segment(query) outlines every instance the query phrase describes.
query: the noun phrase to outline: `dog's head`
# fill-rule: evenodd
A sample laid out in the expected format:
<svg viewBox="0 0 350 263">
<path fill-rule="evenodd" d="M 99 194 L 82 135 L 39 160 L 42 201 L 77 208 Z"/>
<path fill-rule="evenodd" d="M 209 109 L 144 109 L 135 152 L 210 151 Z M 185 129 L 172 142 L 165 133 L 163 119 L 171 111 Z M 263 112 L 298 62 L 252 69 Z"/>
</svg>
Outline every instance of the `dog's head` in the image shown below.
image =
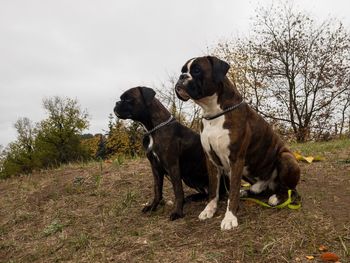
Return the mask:
<svg viewBox="0 0 350 263">
<path fill-rule="evenodd" d="M 147 113 L 147 108 L 152 102 L 154 98 L 156 93 L 153 89 L 146 87 L 136 87 L 128 90 L 123 93 L 120 97 L 120 101 L 116 102 L 115 109 L 114 107 L 114 112 L 118 118 L 123 119 L 130 119 L 138 121 L 142 121 Z"/>
<path fill-rule="evenodd" d="M 186 62 L 181 71 L 182 73 L 179 78 L 175 88 L 176 93 L 179 99 L 186 101 L 189 99 L 198 100 L 205 97 L 213 95 L 218 89 L 219 83 L 223 82 L 224 78 L 230 67 L 229 64 L 224 61 L 212 56 L 206 56 L 204 57 L 200 57 L 194 58 Z"/>
</svg>

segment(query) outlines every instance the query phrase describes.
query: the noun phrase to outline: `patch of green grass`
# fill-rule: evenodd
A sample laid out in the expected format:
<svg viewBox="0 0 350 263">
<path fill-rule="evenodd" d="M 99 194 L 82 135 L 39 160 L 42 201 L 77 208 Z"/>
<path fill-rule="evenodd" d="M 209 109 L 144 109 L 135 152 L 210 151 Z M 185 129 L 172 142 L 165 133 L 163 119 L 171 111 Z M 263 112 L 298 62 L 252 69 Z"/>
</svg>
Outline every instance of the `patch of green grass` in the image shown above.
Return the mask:
<svg viewBox="0 0 350 263">
<path fill-rule="evenodd" d="M 119 155 L 113 160 L 113 164 L 118 167 L 122 165 L 125 161 L 125 156 L 121 155 Z"/>
<path fill-rule="evenodd" d="M 15 211 L 15 218 L 14 222 L 15 224 L 22 223 L 22 222 L 30 220 L 32 218 L 32 214 L 26 211 L 18 210 L 20 211 Z"/>
<path fill-rule="evenodd" d="M 79 194 L 83 192 L 84 190 L 82 186 L 80 185 L 66 185 L 64 188 L 65 192 L 69 195 Z"/>
<path fill-rule="evenodd" d="M 218 259 L 222 258 L 223 256 L 223 254 L 219 252 L 207 252 L 205 255 L 208 260 L 215 261 Z"/>
<path fill-rule="evenodd" d="M 102 173 L 97 173 L 93 175 L 93 180 L 94 178 L 96 188 L 98 189 L 100 186 L 102 178 Z"/>
<path fill-rule="evenodd" d="M 190 257 L 192 261 L 195 260 L 196 260 L 197 256 L 197 255 L 196 251 L 193 247 L 191 251 L 191 256 Z"/>
<path fill-rule="evenodd" d="M 267 254 L 271 252 L 274 248 L 277 242 L 278 241 L 274 238 L 272 238 L 270 237 L 264 244 L 263 249 L 262 247 L 261 253 L 264 254 L 264 253 Z"/>
<path fill-rule="evenodd" d="M 86 248 L 90 244 L 90 240 L 88 235 L 84 233 L 80 233 L 79 235 L 75 236 L 70 240 L 68 241 L 71 247 L 76 251 Z"/>
<path fill-rule="evenodd" d="M 122 203 L 123 208 L 127 208 L 131 206 L 132 203 L 134 203 L 137 196 L 136 192 L 128 190 L 126 194 L 125 195 L 124 199 Z"/>
<path fill-rule="evenodd" d="M 6 240 L 0 243 L 0 251 L 5 251 L 9 250 L 7 251 L 14 250 L 16 248 L 15 243 L 15 242 L 10 240 Z"/>
<path fill-rule="evenodd" d="M 44 232 L 44 235 L 47 236 L 54 234 L 58 232 L 61 232 L 63 229 L 64 225 L 59 222 L 60 221 L 56 219 L 52 221 L 50 225 L 46 226 L 46 227 L 43 232 Z"/>
<path fill-rule="evenodd" d="M 297 151 L 302 153 L 304 155 L 321 155 L 325 153 L 329 152 L 333 153 L 339 150 L 345 149 L 350 147 L 350 140 L 349 138 L 345 138 L 343 139 L 339 139 L 330 141 L 322 142 L 313 142 L 299 143 L 295 143 L 291 144 L 291 148 L 293 151 Z"/>
<path fill-rule="evenodd" d="M 136 192 L 129 189 L 128 189 L 120 201 L 118 201 L 118 202 L 114 208 L 114 212 L 116 216 L 117 216 L 121 215 L 124 211 L 131 207 L 133 203 L 135 203 L 138 196 L 138 195 Z"/>
<path fill-rule="evenodd" d="M 1 225 L 0 228 L 0 236 L 1 236 L 7 233 L 8 231 L 8 229 L 3 225 Z"/>
</svg>

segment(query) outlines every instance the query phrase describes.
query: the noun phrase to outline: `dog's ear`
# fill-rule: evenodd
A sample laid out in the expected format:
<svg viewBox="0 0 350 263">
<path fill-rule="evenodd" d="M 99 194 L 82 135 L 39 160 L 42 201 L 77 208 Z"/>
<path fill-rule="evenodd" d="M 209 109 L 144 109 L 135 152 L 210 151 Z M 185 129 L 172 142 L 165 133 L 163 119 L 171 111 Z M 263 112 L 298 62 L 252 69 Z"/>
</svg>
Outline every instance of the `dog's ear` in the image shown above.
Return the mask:
<svg viewBox="0 0 350 263">
<path fill-rule="evenodd" d="M 217 58 L 218 57 L 211 56 L 207 56 L 207 58 L 211 64 L 212 66 L 212 76 L 215 83 L 219 83 L 223 81 L 225 76 L 227 73 L 230 67 L 230 65 L 226 62 Z"/>
<path fill-rule="evenodd" d="M 143 98 L 146 105 L 148 106 L 150 105 L 152 101 L 155 96 L 156 92 L 152 89 L 147 87 L 138 87 Z"/>
</svg>

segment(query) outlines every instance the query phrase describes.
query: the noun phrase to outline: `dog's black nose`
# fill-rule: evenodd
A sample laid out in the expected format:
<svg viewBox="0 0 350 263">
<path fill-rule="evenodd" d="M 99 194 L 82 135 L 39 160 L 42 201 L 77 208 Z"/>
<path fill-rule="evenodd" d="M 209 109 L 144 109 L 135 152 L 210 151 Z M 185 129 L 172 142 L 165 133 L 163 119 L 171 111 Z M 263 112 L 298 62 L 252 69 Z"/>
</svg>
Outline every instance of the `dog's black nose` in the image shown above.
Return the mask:
<svg viewBox="0 0 350 263">
<path fill-rule="evenodd" d="M 119 100 L 118 102 L 116 102 L 114 109 L 114 113 L 117 114 L 118 109 L 121 103 Z"/>
</svg>

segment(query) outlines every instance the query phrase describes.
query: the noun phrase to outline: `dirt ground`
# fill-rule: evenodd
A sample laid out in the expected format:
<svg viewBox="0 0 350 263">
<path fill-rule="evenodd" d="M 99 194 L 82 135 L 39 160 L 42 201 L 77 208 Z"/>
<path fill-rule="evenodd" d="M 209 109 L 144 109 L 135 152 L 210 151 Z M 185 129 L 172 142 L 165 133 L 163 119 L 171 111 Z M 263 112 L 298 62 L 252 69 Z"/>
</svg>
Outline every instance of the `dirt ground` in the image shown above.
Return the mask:
<svg viewBox="0 0 350 263">
<path fill-rule="evenodd" d="M 227 205 L 222 201 L 214 218 L 203 222 L 198 220 L 198 215 L 204 207 L 205 202 L 193 202 L 185 205 L 185 218 L 171 222 L 168 218 L 172 208 L 169 202 L 152 214 L 146 215 L 141 213 L 142 206 L 152 198 L 152 178 L 149 164 L 146 159 L 128 160 L 122 164 L 110 163 L 94 163 L 64 166 L 59 169 L 39 172 L 29 176 L 23 176 L 0 181 L 0 262 L 237 262 L 257 263 L 270 262 L 321 262 L 319 246 L 323 245 L 339 256 L 342 263 L 350 262 L 350 144 L 347 140 L 338 147 L 328 147 L 317 153 L 325 157 L 326 161 L 309 164 L 301 163 L 302 177 L 298 190 L 302 196 L 302 208 L 298 210 L 265 208 L 248 201 L 241 201 L 238 215 L 239 227 L 231 231 L 220 231 L 220 224 Z M 173 200 L 173 193 L 169 182 L 165 180 L 165 189 L 164 196 L 167 201 Z M 191 189 L 186 188 L 186 194 L 192 193 Z M 306 256 L 314 256 L 308 260 Z"/>
</svg>

